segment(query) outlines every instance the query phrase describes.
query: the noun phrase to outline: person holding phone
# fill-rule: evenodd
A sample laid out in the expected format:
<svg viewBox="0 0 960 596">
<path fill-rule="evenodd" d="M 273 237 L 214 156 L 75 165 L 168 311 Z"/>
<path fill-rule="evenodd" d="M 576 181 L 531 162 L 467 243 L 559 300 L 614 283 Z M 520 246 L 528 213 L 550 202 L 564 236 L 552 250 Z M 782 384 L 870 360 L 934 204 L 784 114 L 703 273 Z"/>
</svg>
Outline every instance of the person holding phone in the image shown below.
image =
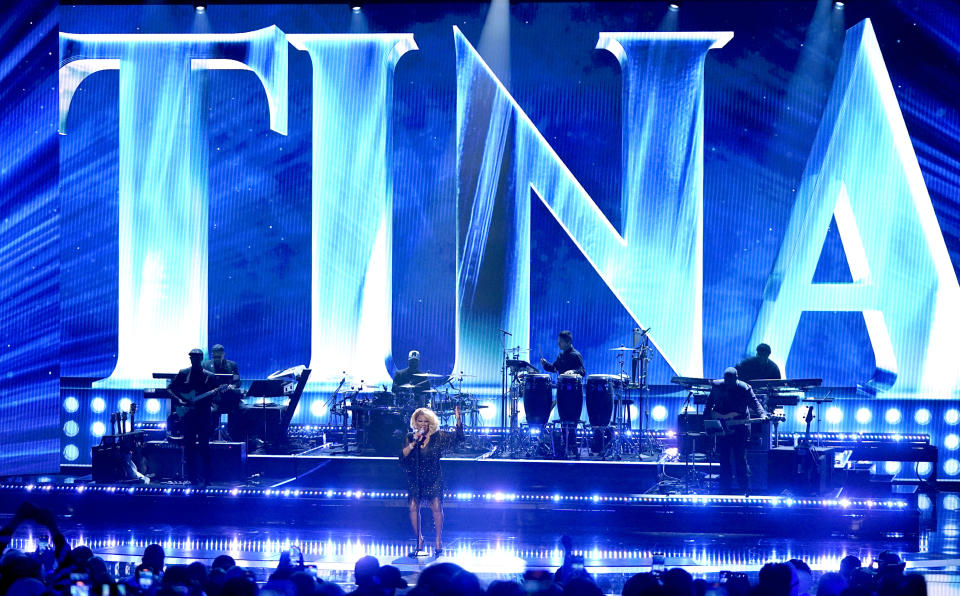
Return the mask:
<svg viewBox="0 0 960 596">
<path fill-rule="evenodd" d="M 400 461 L 407 473 L 409 511 L 411 524 L 417 539 L 416 548 L 409 556 L 414 557 L 426 556 L 423 546 L 420 511 L 422 502 L 426 500 L 430 505 L 432 511 L 436 536 L 434 556 L 439 557 L 442 553 L 442 534 L 443 516 L 442 501 L 444 489 L 440 459 L 444 452 L 463 440 L 464 436 L 461 412 L 459 406 L 455 410 L 456 425 L 455 432 L 439 431 L 439 420 L 436 414 L 428 408 L 417 408 L 410 419 L 411 432 L 406 435 L 400 457 Z"/>
</svg>

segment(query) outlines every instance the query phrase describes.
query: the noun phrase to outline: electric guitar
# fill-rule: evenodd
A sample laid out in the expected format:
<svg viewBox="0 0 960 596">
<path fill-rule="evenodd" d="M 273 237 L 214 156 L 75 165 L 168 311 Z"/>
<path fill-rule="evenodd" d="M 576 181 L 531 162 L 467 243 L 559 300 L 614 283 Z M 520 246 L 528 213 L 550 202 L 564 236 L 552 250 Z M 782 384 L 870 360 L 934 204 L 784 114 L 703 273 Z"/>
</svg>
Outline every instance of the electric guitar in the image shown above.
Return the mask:
<svg viewBox="0 0 960 596">
<path fill-rule="evenodd" d="M 224 392 L 228 385 L 222 385 L 214 389 L 200 394 L 193 390 L 179 394 L 168 388 L 167 391 L 172 397 L 175 404 L 174 409 L 175 413 L 182 419 L 187 413 L 202 406 L 209 405 L 215 396 Z"/>
</svg>

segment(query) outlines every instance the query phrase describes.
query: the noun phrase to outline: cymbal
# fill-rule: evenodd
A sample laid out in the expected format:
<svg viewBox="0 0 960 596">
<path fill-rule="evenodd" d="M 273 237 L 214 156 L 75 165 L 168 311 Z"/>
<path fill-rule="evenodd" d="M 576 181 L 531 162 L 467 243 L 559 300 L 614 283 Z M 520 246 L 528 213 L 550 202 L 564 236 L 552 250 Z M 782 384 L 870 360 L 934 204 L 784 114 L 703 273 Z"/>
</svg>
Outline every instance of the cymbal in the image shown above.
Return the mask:
<svg viewBox="0 0 960 596">
<path fill-rule="evenodd" d="M 417 387 L 416 385 L 407 383 L 408 384 L 403 384 L 398 386 L 398 388 L 407 389 L 414 389 Z"/>
<path fill-rule="evenodd" d="M 435 389 L 427 389 L 429 390 L 425 390 L 421 393 L 428 393 L 433 394 L 440 393 Z"/>
<path fill-rule="evenodd" d="M 466 374 L 460 373 L 462 374 L 451 375 L 450 378 L 453 379 L 474 378 L 478 377 L 476 376 L 478 375 Z"/>
<path fill-rule="evenodd" d="M 621 347 L 613 348 L 612 348 L 607 351 L 620 351 L 629 352 L 635 351 L 639 348 L 635 348 L 620 346 Z"/>
<path fill-rule="evenodd" d="M 428 373 L 414 373 L 413 376 L 424 378 L 441 378 L 446 376 L 448 375 L 443 375 L 432 373 L 426 372 Z"/>
</svg>

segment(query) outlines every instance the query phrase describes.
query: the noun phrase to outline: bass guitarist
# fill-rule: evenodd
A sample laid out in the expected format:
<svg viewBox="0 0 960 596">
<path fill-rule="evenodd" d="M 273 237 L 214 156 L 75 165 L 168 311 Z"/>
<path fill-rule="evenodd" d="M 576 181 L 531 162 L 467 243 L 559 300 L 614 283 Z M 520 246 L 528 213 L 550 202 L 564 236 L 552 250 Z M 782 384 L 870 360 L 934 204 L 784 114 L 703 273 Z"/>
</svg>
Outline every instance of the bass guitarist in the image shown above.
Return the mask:
<svg viewBox="0 0 960 596">
<path fill-rule="evenodd" d="M 191 367 L 181 369 L 166 389 L 172 396 L 182 420 L 184 447 L 184 455 L 187 477 L 191 483 L 204 487 L 211 477 L 212 467 L 210 445 L 212 401 L 219 388 L 215 374 L 202 368 L 203 350 L 194 349 L 189 352 Z"/>
<path fill-rule="evenodd" d="M 704 414 L 706 418 L 720 420 L 723 426 L 723 432 L 717 436 L 716 450 L 720 468 L 719 479 L 719 494 L 731 494 L 732 484 L 732 467 L 734 469 L 739 489 L 744 494 L 749 494 L 749 470 L 746 458 L 746 447 L 749 436 L 749 424 L 744 423 L 752 418 L 766 421 L 767 415 L 750 386 L 738 379 L 738 373 L 735 367 L 726 368 L 723 380 L 715 380 L 705 406 Z"/>
</svg>

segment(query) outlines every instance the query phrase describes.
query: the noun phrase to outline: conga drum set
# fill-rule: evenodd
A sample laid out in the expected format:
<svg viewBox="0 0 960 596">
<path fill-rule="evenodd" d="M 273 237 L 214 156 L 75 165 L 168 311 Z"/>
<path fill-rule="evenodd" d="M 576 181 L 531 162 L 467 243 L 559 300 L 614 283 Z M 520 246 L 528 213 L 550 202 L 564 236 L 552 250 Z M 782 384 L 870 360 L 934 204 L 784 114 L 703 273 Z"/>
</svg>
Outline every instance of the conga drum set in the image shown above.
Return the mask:
<svg viewBox="0 0 960 596">
<path fill-rule="evenodd" d="M 552 375 L 540 373 L 526 361 L 517 357 L 519 349 L 505 355 L 504 366 L 509 376 L 509 432 L 493 455 L 511 458 L 550 457 L 557 459 L 579 459 L 585 447 L 602 459 L 621 459 L 624 455 L 638 453 L 644 448 L 641 420 L 640 432 L 634 433 L 630 406 L 635 403 L 632 392 L 641 400 L 645 397 L 647 361 L 650 348 L 644 333 L 640 336 L 643 341 L 633 348 L 615 347 L 619 372 L 615 374 L 593 374 L 583 377 L 577 374 L 559 373 L 554 381 Z M 625 373 L 625 354 L 631 354 L 631 376 Z M 521 403 L 525 424 L 520 423 Z M 555 407 L 558 418 L 550 419 Z M 582 417 L 586 403 L 586 422 Z"/>
</svg>

